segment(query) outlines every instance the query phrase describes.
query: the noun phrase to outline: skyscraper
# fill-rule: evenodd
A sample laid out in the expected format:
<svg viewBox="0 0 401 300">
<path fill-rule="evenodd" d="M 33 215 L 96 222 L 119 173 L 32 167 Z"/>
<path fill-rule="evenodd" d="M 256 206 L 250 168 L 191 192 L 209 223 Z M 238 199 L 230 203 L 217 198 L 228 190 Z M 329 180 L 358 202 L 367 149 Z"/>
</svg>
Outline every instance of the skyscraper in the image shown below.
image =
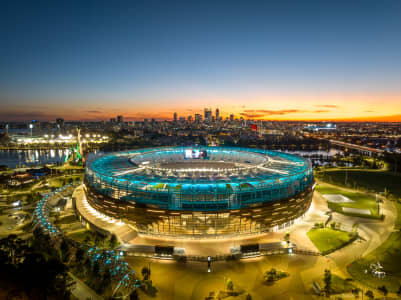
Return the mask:
<svg viewBox="0 0 401 300">
<path fill-rule="evenodd" d="M 215 114 L 216 121 L 218 121 L 220 117 L 219 113 L 219 109 L 217 107 L 216 109 L 216 113 L 215 111 L 216 115 Z"/>
<path fill-rule="evenodd" d="M 234 114 L 230 114 L 230 121 L 234 121 Z"/>
<path fill-rule="evenodd" d="M 195 121 L 196 123 L 200 123 L 202 120 L 202 115 L 200 114 L 195 114 Z"/>
<path fill-rule="evenodd" d="M 204 111 L 204 118 L 205 122 L 206 122 L 210 123 L 212 119 L 212 110 L 209 108 L 205 108 Z"/>
<path fill-rule="evenodd" d="M 174 119 L 173 117 L 174 122 L 177 122 L 177 112 L 174 112 Z"/>
</svg>

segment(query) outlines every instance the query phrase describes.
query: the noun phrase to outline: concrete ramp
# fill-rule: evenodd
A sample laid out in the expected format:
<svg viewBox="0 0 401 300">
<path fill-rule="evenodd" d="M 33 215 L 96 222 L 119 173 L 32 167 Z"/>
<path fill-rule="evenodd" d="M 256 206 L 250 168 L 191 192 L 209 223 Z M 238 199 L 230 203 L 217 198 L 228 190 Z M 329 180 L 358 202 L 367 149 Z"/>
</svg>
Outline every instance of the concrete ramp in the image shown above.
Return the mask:
<svg viewBox="0 0 401 300">
<path fill-rule="evenodd" d="M 345 196 L 344 196 L 340 194 L 324 194 L 323 196 L 328 202 L 335 203 L 350 203 L 354 202 L 354 201 Z"/>
</svg>

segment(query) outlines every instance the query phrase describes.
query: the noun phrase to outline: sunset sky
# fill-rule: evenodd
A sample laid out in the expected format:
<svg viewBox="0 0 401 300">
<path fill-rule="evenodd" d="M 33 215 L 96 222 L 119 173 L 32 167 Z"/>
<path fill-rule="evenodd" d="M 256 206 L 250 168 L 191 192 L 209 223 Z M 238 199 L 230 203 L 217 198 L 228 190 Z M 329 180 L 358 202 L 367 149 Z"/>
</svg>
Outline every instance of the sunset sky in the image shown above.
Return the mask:
<svg viewBox="0 0 401 300">
<path fill-rule="evenodd" d="M 204 107 L 219 108 L 224 117 L 233 112 L 237 117 L 276 120 L 342 120 L 401 121 L 401 1 L 278 1 L 274 4 L 267 1 L 144 1 L 3 1 L 0 6 L 0 121 L 27 120 L 53 120 L 57 117 L 63 117 L 67 120 L 102 120 L 121 114 L 128 120 L 141 120 L 145 118 L 170 119 L 175 111 L 182 117 L 202 112 Z"/>
</svg>

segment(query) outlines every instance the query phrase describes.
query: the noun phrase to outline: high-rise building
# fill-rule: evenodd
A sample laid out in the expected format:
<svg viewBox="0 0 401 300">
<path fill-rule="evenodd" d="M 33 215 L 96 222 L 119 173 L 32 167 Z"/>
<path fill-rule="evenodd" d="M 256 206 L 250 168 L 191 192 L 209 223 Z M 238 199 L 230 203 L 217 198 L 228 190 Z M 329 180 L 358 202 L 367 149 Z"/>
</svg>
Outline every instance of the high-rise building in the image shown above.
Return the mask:
<svg viewBox="0 0 401 300">
<path fill-rule="evenodd" d="M 234 114 L 230 114 L 230 121 L 234 121 Z"/>
<path fill-rule="evenodd" d="M 210 123 L 212 119 L 212 110 L 209 108 L 205 108 L 204 111 L 204 118 L 205 122 L 209 122 Z"/>
<path fill-rule="evenodd" d="M 59 128 L 63 128 L 64 126 L 64 119 L 62 118 L 57 118 L 56 120 L 56 124 L 57 124 Z"/>
<path fill-rule="evenodd" d="M 200 114 L 195 114 L 195 121 L 196 123 L 200 123 L 202 120 L 202 115 Z"/>
<path fill-rule="evenodd" d="M 189 115 L 187 119 L 189 123 L 190 122 L 191 124 L 192 120 L 192 117 L 193 119 L 192 115 Z"/>
<path fill-rule="evenodd" d="M 123 117 L 124 116 L 120 115 L 118 116 L 117 117 L 117 123 L 121 124 L 121 123 L 125 122 L 123 121 Z"/>
<path fill-rule="evenodd" d="M 216 121 L 218 121 L 220 117 L 219 113 L 219 109 L 217 107 L 216 109 L 216 113 L 215 111 L 216 115 L 215 114 Z"/>
<path fill-rule="evenodd" d="M 177 112 L 174 112 L 174 117 L 173 118 L 174 122 L 177 122 Z"/>
</svg>

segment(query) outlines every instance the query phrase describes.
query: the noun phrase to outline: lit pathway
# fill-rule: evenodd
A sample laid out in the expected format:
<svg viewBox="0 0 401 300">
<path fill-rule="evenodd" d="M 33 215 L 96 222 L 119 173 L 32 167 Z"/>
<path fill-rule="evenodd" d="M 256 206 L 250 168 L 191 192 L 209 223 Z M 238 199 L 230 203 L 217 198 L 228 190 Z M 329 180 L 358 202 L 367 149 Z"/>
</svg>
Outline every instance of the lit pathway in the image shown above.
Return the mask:
<svg viewBox="0 0 401 300">
<path fill-rule="evenodd" d="M 114 234 L 124 243 L 126 243 L 130 240 L 136 236 L 136 231 L 128 225 L 118 220 L 111 218 L 99 213 L 90 206 L 87 201 L 86 196 L 83 189 L 83 186 L 80 186 L 74 191 L 73 196 L 76 200 L 76 207 L 79 212 L 90 224 Z"/>
</svg>

